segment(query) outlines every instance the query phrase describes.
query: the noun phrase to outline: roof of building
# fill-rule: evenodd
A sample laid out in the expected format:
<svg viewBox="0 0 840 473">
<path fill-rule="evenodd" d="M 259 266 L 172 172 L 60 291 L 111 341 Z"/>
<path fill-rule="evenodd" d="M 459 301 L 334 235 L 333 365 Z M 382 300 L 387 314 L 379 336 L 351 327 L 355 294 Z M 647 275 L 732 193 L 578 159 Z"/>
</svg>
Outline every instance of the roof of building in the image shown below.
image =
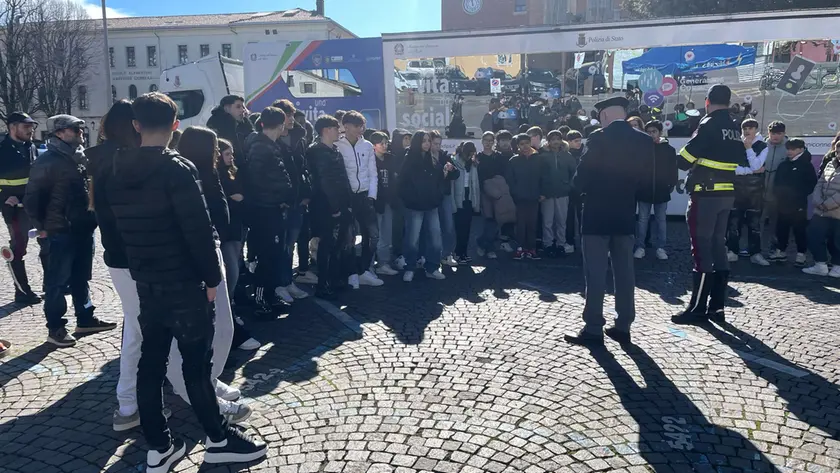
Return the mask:
<svg viewBox="0 0 840 473">
<path fill-rule="evenodd" d="M 108 28 L 117 30 L 134 29 L 152 29 L 186 27 L 231 26 L 253 24 L 272 23 L 290 21 L 329 20 L 313 11 L 298 9 L 292 9 L 284 11 L 239 13 L 162 16 L 136 17 L 108 18 Z"/>
</svg>

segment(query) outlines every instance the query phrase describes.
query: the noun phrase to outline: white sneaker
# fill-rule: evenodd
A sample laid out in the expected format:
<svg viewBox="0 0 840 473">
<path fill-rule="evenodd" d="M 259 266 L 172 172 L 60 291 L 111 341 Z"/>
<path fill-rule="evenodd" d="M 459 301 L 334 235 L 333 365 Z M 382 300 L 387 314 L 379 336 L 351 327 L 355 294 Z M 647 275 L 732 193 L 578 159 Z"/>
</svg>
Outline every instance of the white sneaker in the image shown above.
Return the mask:
<svg viewBox="0 0 840 473">
<path fill-rule="evenodd" d="M 397 275 L 398 271 L 392 268 L 391 267 L 391 266 L 387 264 L 382 265 L 376 269 L 376 274 L 381 275 L 390 276 Z"/>
<path fill-rule="evenodd" d="M 511 253 L 515 251 L 511 244 L 507 242 L 505 242 L 500 245 L 500 248 L 504 251 L 508 253 Z"/>
<path fill-rule="evenodd" d="M 287 292 L 295 299 L 301 299 L 308 298 L 309 294 L 296 286 L 294 283 L 293 283 L 286 287 Z"/>
<path fill-rule="evenodd" d="M 174 437 L 168 450 L 164 452 L 159 452 L 152 449 L 147 452 L 147 464 L 146 473 L 167 473 L 171 470 L 172 466 L 185 456 L 186 450 L 186 445 L 182 439 Z"/>
<path fill-rule="evenodd" d="M 348 277 L 348 283 L 352 288 L 352 289 L 358 290 L 360 286 L 360 279 L 358 274 L 353 274 Z"/>
<path fill-rule="evenodd" d="M 441 261 L 442 264 L 447 266 L 454 267 L 458 266 L 458 263 L 452 255 L 449 255 Z"/>
<path fill-rule="evenodd" d="M 229 423 L 234 424 L 242 423 L 250 417 L 252 413 L 252 409 L 244 403 L 233 402 L 218 398 L 218 402 L 221 414 L 226 417 Z"/>
<path fill-rule="evenodd" d="M 253 338 L 250 338 L 244 342 L 239 346 L 237 348 L 244 351 L 251 351 L 258 350 L 261 346 L 260 342 Z"/>
<path fill-rule="evenodd" d="M 308 245 L 309 247 L 310 256 L 314 261 L 317 257 L 317 253 L 319 242 L 320 241 L 319 237 L 315 237 L 310 240 Z"/>
<path fill-rule="evenodd" d="M 840 278 L 840 265 L 834 265 L 828 274 L 829 277 L 836 278 Z"/>
<path fill-rule="evenodd" d="M 275 293 L 277 297 L 281 298 L 284 302 L 289 303 L 291 304 L 294 300 L 294 299 L 290 294 L 286 288 L 282 287 L 279 287 L 275 289 Z"/>
<path fill-rule="evenodd" d="M 730 263 L 733 263 L 738 261 L 739 260 L 739 256 L 735 253 L 731 251 L 728 251 L 727 254 L 727 258 Z"/>
<path fill-rule="evenodd" d="M 821 263 L 817 262 L 813 266 L 806 268 L 802 269 L 802 272 L 806 274 L 822 276 L 829 276 L 830 272 L 828 268 L 827 263 Z M 839 267 L 835 267 L 832 271 L 836 270 Z M 840 276 L 832 276 L 835 277 L 840 277 Z M 840 272 L 837 273 L 840 274 Z"/>
<path fill-rule="evenodd" d="M 803 253 L 797 253 L 795 259 L 795 264 L 797 265 L 804 266 L 806 262 L 806 255 Z"/>
<path fill-rule="evenodd" d="M 497 255 L 495 252 L 491 251 L 486 254 L 487 258 L 493 260 L 497 259 Z"/>
<path fill-rule="evenodd" d="M 634 255 L 633 255 L 635 259 L 642 259 L 644 258 L 646 254 L 646 250 L 643 248 L 639 248 L 634 251 Z"/>
<path fill-rule="evenodd" d="M 399 271 L 401 271 L 405 269 L 406 263 L 404 256 L 400 256 L 395 260 L 394 264 L 395 268 Z"/>
<path fill-rule="evenodd" d="M 257 264 L 255 261 L 251 261 L 253 262 L 248 262 L 246 265 L 248 272 L 252 274 L 255 273 L 256 268 Z"/>
<path fill-rule="evenodd" d="M 403 277 L 403 281 L 406 282 L 412 282 L 414 277 L 414 272 L 412 271 L 405 271 Z"/>
<path fill-rule="evenodd" d="M 575 251 L 575 246 L 567 244 L 565 244 L 564 246 L 563 244 L 564 253 L 568 255 L 569 254 L 573 254 Z"/>
<path fill-rule="evenodd" d="M 306 284 L 313 284 L 313 285 L 318 283 L 318 276 L 311 271 L 307 271 L 299 275 L 295 280 L 297 283 Z"/>
<path fill-rule="evenodd" d="M 423 268 L 423 265 L 424 267 L 426 261 L 425 257 L 421 257 L 417 260 L 416 264 L 417 268 Z"/>
<path fill-rule="evenodd" d="M 442 280 L 446 279 L 446 275 L 442 274 L 440 270 L 437 270 L 432 273 L 426 272 L 426 277 L 429 278 L 438 280 Z"/>
<path fill-rule="evenodd" d="M 769 258 L 772 261 L 783 261 L 787 259 L 787 254 L 778 249 L 776 249 L 770 253 Z"/>
<path fill-rule="evenodd" d="M 359 284 L 363 285 L 376 287 L 381 286 L 385 283 L 370 271 L 365 271 L 362 275 L 358 277 Z"/>
<path fill-rule="evenodd" d="M 215 384 L 215 388 L 216 396 L 227 401 L 234 401 L 238 400 L 241 396 L 241 392 L 239 389 L 232 387 L 221 381 L 217 379 Z"/>
<path fill-rule="evenodd" d="M 660 248 L 656 250 L 656 256 L 658 260 L 668 260 L 668 256 L 665 250 L 661 248 Z"/>
<path fill-rule="evenodd" d="M 750 257 L 750 261 L 754 264 L 761 266 L 770 266 L 770 263 L 766 260 L 762 254 L 758 253 L 758 254 L 753 255 Z"/>
</svg>

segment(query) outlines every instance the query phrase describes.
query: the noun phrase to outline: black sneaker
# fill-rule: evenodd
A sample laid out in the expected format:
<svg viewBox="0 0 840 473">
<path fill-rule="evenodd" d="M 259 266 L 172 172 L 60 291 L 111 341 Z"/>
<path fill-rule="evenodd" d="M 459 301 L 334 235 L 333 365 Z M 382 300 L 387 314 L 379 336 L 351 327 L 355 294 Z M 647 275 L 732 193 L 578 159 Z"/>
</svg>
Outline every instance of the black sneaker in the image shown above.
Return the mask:
<svg viewBox="0 0 840 473">
<path fill-rule="evenodd" d="M 185 456 L 186 448 L 184 441 L 179 438 L 173 438 L 170 447 L 164 452 L 160 452 L 156 450 L 149 450 L 147 453 L 147 473 L 168 473 L 173 465 L 178 461 Z"/>
<path fill-rule="evenodd" d="M 463 265 L 467 265 L 469 264 L 471 260 L 468 258 L 464 256 L 461 256 L 457 258 L 458 265 L 463 266 Z"/>
<path fill-rule="evenodd" d="M 117 327 L 117 323 L 103 321 L 94 316 L 92 316 L 83 320 L 79 320 L 75 332 L 78 333 L 93 333 L 111 330 Z"/>
<path fill-rule="evenodd" d="M 226 429 L 226 438 L 218 443 L 213 442 L 208 438 L 205 443 L 205 449 L 204 463 L 241 463 L 253 461 L 263 457 L 267 454 L 267 445 L 262 440 L 256 440 L 240 429 L 230 426 Z"/>
<path fill-rule="evenodd" d="M 61 328 L 50 332 L 46 343 L 50 343 L 60 348 L 74 346 L 76 343 L 76 339 L 71 335 L 67 332 L 66 328 Z"/>
<path fill-rule="evenodd" d="M 326 300 L 330 300 L 335 299 L 336 295 L 329 286 L 325 287 L 316 287 L 315 293 L 315 297 Z"/>
<path fill-rule="evenodd" d="M 42 298 L 36 294 L 32 292 L 25 293 L 23 292 L 16 292 L 15 297 L 15 303 L 25 305 L 34 305 L 42 302 Z"/>
</svg>

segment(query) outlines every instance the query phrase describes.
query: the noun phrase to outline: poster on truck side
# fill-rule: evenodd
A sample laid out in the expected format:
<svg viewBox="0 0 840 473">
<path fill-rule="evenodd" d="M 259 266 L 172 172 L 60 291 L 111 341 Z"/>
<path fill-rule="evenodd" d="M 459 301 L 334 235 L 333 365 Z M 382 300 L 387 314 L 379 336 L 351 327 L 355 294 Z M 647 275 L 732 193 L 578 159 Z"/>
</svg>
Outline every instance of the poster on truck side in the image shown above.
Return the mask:
<svg viewBox="0 0 840 473">
<path fill-rule="evenodd" d="M 245 46 L 243 58 L 246 106 L 253 112 L 258 112 L 280 99 L 288 99 L 300 110 L 305 113 L 307 120 L 314 123 L 318 116 L 325 114 L 334 114 L 336 110 L 357 110 L 367 118 L 367 128 L 380 129 L 384 127 L 385 100 L 382 55 L 382 42 L 380 38 L 350 39 L 310 41 L 287 41 L 250 43 Z"/>
</svg>

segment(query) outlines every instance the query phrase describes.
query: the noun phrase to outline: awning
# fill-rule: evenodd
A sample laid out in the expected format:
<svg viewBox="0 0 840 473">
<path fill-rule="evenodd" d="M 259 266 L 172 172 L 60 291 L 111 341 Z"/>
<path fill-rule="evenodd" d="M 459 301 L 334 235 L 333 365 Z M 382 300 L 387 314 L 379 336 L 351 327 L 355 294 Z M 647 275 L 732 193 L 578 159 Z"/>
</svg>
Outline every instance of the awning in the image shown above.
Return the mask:
<svg viewBox="0 0 840 473">
<path fill-rule="evenodd" d="M 664 75 L 675 75 L 724 69 L 738 66 L 754 64 L 755 60 L 755 49 L 732 44 L 717 44 L 715 45 L 681 46 L 663 47 L 652 48 L 640 56 L 622 62 L 622 69 L 624 74 L 640 74 L 647 70 L 656 69 Z"/>
</svg>

